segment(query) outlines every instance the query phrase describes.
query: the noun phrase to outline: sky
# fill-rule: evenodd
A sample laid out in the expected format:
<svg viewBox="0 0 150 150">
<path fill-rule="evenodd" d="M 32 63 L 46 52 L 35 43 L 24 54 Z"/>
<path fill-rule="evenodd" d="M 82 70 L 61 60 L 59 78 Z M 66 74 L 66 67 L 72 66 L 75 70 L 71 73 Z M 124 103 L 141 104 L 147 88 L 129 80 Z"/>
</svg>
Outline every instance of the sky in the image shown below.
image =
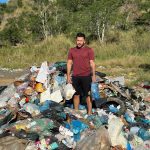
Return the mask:
<svg viewBox="0 0 150 150">
<path fill-rule="evenodd" d="M 0 0 L 0 3 L 5 3 L 9 0 Z"/>
</svg>

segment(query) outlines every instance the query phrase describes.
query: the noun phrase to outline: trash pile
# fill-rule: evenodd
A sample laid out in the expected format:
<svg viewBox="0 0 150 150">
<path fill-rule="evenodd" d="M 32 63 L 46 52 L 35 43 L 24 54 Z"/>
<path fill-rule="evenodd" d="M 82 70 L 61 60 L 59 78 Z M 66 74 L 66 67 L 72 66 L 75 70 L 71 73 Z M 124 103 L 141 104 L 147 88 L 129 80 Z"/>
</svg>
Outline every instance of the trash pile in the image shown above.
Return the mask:
<svg viewBox="0 0 150 150">
<path fill-rule="evenodd" d="M 41 67 L 31 66 L 29 73 L 21 77 L 3 91 L 0 96 L 0 149 L 14 149 L 19 150 L 23 149 L 28 150 L 56 150 L 54 149 L 61 150 L 73 149 L 82 150 L 91 150 L 95 149 L 104 150 L 133 150 L 146 150 L 150 149 L 150 105 L 148 99 L 150 92 L 149 86 L 139 88 L 131 89 L 125 86 L 123 77 L 118 77 L 113 79 L 105 76 L 105 74 L 96 71 L 97 78 L 97 82 L 91 86 L 93 103 L 92 115 L 87 116 L 85 97 L 81 95 L 81 103 L 78 111 L 73 109 L 72 98 L 75 92 L 71 84 L 66 84 L 66 62 L 57 62 L 53 64 L 49 64 L 46 62 L 42 62 Z M 97 93 L 92 89 L 97 89 L 100 91 Z"/>
</svg>

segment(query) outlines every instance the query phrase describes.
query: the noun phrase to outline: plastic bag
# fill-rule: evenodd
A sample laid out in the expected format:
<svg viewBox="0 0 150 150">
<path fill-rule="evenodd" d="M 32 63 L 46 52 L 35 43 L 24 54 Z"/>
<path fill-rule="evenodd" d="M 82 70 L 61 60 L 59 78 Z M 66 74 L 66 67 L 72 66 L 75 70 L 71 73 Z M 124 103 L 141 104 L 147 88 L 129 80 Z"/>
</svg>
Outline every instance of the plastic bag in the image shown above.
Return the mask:
<svg viewBox="0 0 150 150">
<path fill-rule="evenodd" d="M 23 106 L 23 107 L 25 111 L 30 113 L 32 116 L 40 114 L 40 111 L 38 106 L 34 104 L 28 103 Z"/>
<path fill-rule="evenodd" d="M 55 68 L 56 66 L 56 69 L 63 73 L 67 73 L 67 66 L 66 62 L 60 61 L 62 62 L 56 62 L 54 65 Z"/>
<path fill-rule="evenodd" d="M 63 76 L 59 76 L 58 74 L 55 78 L 55 79 L 57 82 L 59 86 L 60 86 L 66 83 L 66 78 Z"/>
<path fill-rule="evenodd" d="M 40 132 L 48 131 L 54 128 L 55 127 L 53 121 L 47 118 L 40 118 L 42 119 L 37 119 L 33 120 L 37 123 L 36 124 L 32 126 L 29 130 L 33 132 L 42 133 Z"/>
<path fill-rule="evenodd" d="M 122 133 L 122 128 L 124 124 L 123 123 L 120 118 L 118 118 L 112 115 L 113 116 L 108 117 L 110 118 L 108 121 L 108 131 L 111 139 L 112 145 L 112 146 L 121 145 L 125 148 L 126 148 L 127 144 L 127 140 L 125 138 Z"/>
<path fill-rule="evenodd" d="M 67 84 L 64 88 L 64 96 L 66 100 L 70 100 L 73 96 L 75 92 L 74 88 L 73 88 L 72 84 Z"/>
<path fill-rule="evenodd" d="M 100 100 L 100 94 L 98 86 L 98 83 L 91 83 L 91 90 L 92 100 L 96 100 L 94 101 L 99 100 Z"/>
<path fill-rule="evenodd" d="M 6 89 L 8 87 L 6 86 L 0 86 L 0 93 L 1 95 L 2 91 Z"/>
<path fill-rule="evenodd" d="M 6 107 L 7 106 L 7 102 L 5 101 L 0 101 L 0 108 Z"/>
<path fill-rule="evenodd" d="M 16 98 L 13 97 L 8 101 L 8 105 L 15 108 L 16 106 L 17 108 L 17 104 L 18 102 Z"/>
<path fill-rule="evenodd" d="M 150 140 L 150 132 L 149 131 L 144 129 L 145 128 L 140 128 L 138 131 L 138 136 L 144 140 L 144 141 L 149 140 Z"/>
<path fill-rule="evenodd" d="M 133 138 L 131 142 L 130 140 L 131 147 L 134 149 L 140 145 L 143 144 L 143 140 L 139 137 L 137 135 L 133 135 Z"/>
<path fill-rule="evenodd" d="M 36 81 L 44 84 L 47 82 L 48 69 L 49 71 L 46 60 L 45 62 L 42 63 L 40 69 L 36 78 Z"/>
<path fill-rule="evenodd" d="M 34 141 L 38 139 L 39 139 L 39 135 L 35 132 L 27 132 L 24 130 L 20 130 L 20 131 L 15 133 L 15 136 L 21 139 L 33 140 Z"/>
<path fill-rule="evenodd" d="M 142 144 L 137 146 L 134 150 L 149 150 L 150 148 L 150 140 L 146 141 Z"/>
<path fill-rule="evenodd" d="M 40 103 L 42 103 L 46 101 L 46 100 L 50 100 L 58 103 L 62 101 L 63 100 L 60 90 L 58 90 L 50 94 L 50 89 L 48 88 L 45 92 L 41 93 L 40 98 Z"/>
<path fill-rule="evenodd" d="M 87 130 L 83 133 L 82 134 L 81 139 L 82 137 L 81 142 L 80 140 L 77 144 L 77 148 L 75 149 L 79 150 L 83 149 L 81 150 L 110 150 L 111 144 L 108 132 L 104 127 L 101 127 L 97 130 L 93 130 L 89 131 Z"/>
<path fill-rule="evenodd" d="M 63 100 L 60 90 L 58 90 L 50 94 L 50 100 L 58 103 L 62 101 Z"/>
<path fill-rule="evenodd" d="M 25 82 L 20 85 L 16 87 L 17 91 L 18 92 L 23 93 L 23 91 L 27 88 L 29 83 L 27 82 Z"/>
<path fill-rule="evenodd" d="M 0 95 L 0 100 L 2 101 L 6 101 L 4 102 L 8 101 L 11 97 L 14 97 L 12 96 L 16 93 L 16 89 L 12 83 L 10 86 L 9 86 L 3 91 L 2 92 Z"/>
<path fill-rule="evenodd" d="M 0 126 L 1 126 L 9 122 L 14 116 L 14 114 L 8 110 L 7 109 L 3 109 L 1 110 L 0 111 Z"/>
<path fill-rule="evenodd" d="M 43 105 L 39 106 L 40 112 L 43 112 L 49 109 L 49 108 L 51 101 L 47 100 L 46 100 Z"/>
</svg>

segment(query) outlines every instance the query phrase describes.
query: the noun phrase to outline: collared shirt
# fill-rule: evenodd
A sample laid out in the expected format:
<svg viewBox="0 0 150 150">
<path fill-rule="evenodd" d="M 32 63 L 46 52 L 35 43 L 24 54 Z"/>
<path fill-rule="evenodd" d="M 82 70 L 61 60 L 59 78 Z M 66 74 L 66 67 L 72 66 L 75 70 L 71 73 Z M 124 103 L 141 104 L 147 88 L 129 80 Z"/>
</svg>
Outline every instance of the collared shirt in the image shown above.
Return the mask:
<svg viewBox="0 0 150 150">
<path fill-rule="evenodd" d="M 94 60 L 94 53 L 93 49 L 86 46 L 85 47 L 79 48 L 75 47 L 70 49 L 69 52 L 68 56 L 68 60 L 72 60 L 73 62 L 73 76 L 89 76 L 91 73 L 90 60 Z"/>
</svg>

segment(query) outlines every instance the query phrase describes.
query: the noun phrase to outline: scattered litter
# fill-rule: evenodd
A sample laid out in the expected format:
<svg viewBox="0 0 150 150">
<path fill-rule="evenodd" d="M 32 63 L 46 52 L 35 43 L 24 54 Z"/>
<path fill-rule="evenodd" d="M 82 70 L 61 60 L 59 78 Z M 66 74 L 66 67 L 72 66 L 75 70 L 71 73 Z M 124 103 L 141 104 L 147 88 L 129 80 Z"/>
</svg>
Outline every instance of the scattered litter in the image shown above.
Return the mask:
<svg viewBox="0 0 150 150">
<path fill-rule="evenodd" d="M 31 66 L 29 73 L 22 76 L 6 88 L 1 88 L 0 101 L 0 149 L 6 149 L 6 148 L 19 150 L 23 149 L 30 150 L 53 150 L 57 149 L 64 150 L 74 149 L 91 150 L 95 149 L 108 150 L 124 149 L 131 150 L 131 149 L 138 150 L 146 150 L 150 149 L 150 85 L 148 81 L 144 82 L 138 86 L 131 89 L 125 86 L 125 78 L 121 76 L 113 78 L 105 76 L 107 75 L 100 72 L 96 72 L 96 83 L 91 83 L 91 96 L 93 100 L 93 107 L 91 115 L 87 115 L 85 97 L 81 97 L 82 100 L 78 110 L 74 110 L 72 101 L 75 91 L 71 84 L 66 84 L 66 62 L 57 62 L 49 65 L 46 61 L 41 64 L 41 67 Z M 99 68 L 106 69 L 102 66 L 99 66 Z"/>
</svg>

